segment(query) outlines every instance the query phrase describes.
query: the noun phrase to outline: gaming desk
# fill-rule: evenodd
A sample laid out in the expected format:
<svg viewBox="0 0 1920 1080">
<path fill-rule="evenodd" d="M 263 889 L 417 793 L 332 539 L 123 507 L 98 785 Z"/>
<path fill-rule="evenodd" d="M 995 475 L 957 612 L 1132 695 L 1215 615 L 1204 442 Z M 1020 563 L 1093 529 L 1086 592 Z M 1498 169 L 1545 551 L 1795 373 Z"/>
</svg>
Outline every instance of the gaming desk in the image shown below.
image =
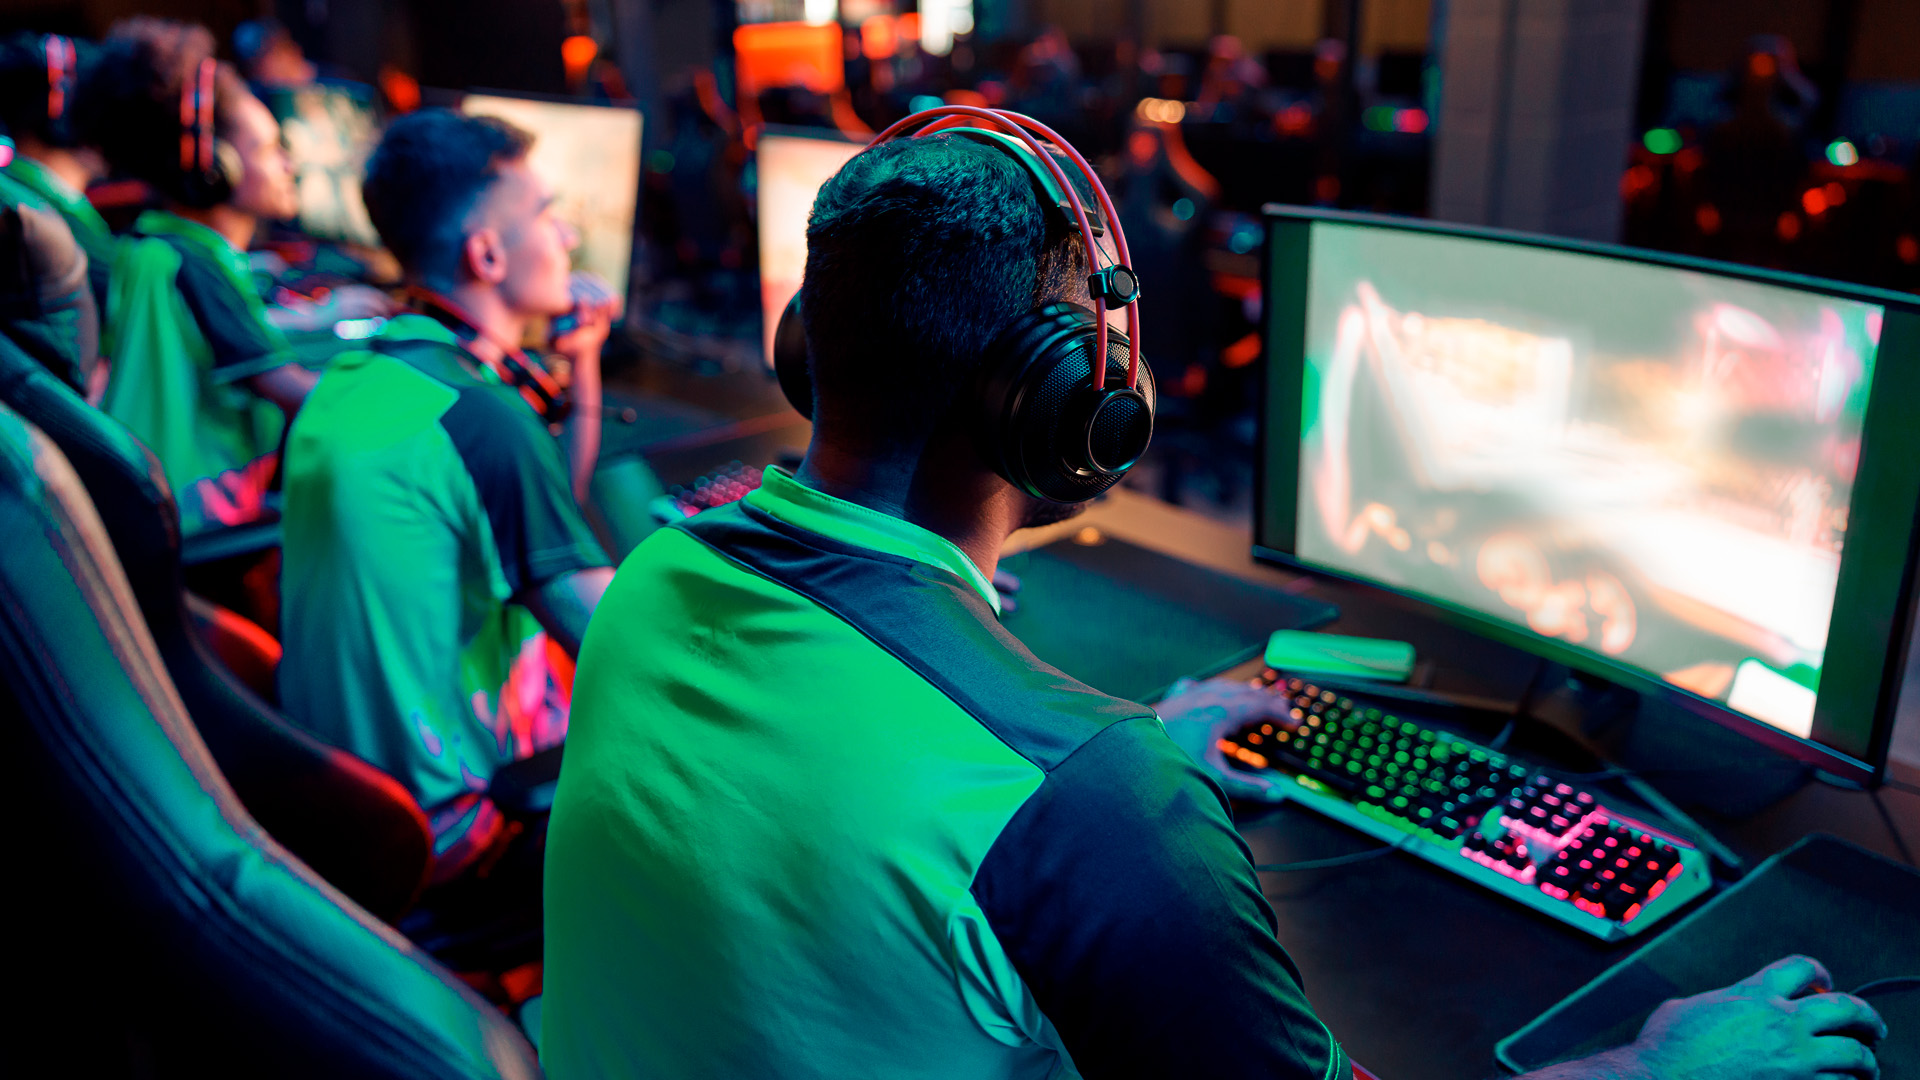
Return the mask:
<svg viewBox="0 0 1920 1080">
<path fill-rule="evenodd" d="M 1302 972 L 1311 1002 L 1356 1060 L 1386 1080 L 1460 1080 L 1497 1075 L 1494 1044 L 1643 945 L 1639 939 L 1606 945 L 1408 856 L 1396 854 L 1343 867 L 1263 876 L 1264 893 L 1279 917 L 1279 937 Z M 1039 546 L 1087 527 L 1239 577 L 1331 601 L 1342 614 L 1324 630 L 1411 640 L 1427 687 L 1493 707 L 1519 700 L 1539 661 L 1525 654 L 1466 634 L 1355 588 L 1254 564 L 1246 531 L 1122 488 L 1074 521 L 1014 537 L 1013 549 Z M 1867 794 L 1809 783 L 1759 810 L 1736 818 L 1696 810 L 1697 819 L 1752 865 L 1814 831 L 1828 832 L 1893 859 L 1900 857 L 1886 823 Z M 1301 808 L 1243 806 L 1240 828 L 1261 865 L 1345 855 L 1377 842 Z M 1886 787 L 1879 799 L 1912 848 L 1920 845 L 1920 795 Z M 1550 731 L 1534 731 L 1528 749 L 1550 762 L 1559 756 Z M 1692 803 L 1688 776 L 1659 784 L 1677 802 Z M 1920 784 L 1920 771 L 1894 764 L 1895 778 Z M 1902 703 L 1909 723 L 1916 723 L 1914 694 L 1912 685 Z M 1253 674 L 1256 661 L 1229 674 Z"/>
<path fill-rule="evenodd" d="M 1604 944 L 1409 856 L 1397 854 L 1342 867 L 1262 876 L 1265 894 L 1279 916 L 1279 937 L 1302 973 L 1316 1011 L 1357 1061 L 1385 1080 L 1467 1080 L 1498 1075 L 1494 1044 L 1641 947 L 1643 940 Z M 1008 553 L 1036 548 L 1090 529 L 1254 583 L 1332 602 L 1341 615 L 1324 630 L 1413 641 L 1419 658 L 1414 682 L 1459 700 L 1510 710 L 1540 673 L 1538 659 L 1472 636 L 1355 587 L 1253 563 L 1249 531 L 1120 487 L 1075 520 L 1015 535 Z M 1898 860 L 1888 821 L 1899 824 L 1910 847 L 1920 846 L 1920 796 L 1890 788 L 1881 791 L 1884 819 L 1868 795 L 1809 782 L 1758 808 L 1731 815 L 1697 811 L 1698 819 L 1752 866 L 1815 830 L 1829 833 Z M 764 407 L 734 414 L 736 438 L 721 428 L 642 451 L 667 484 L 684 482 L 719 460 L 766 462 L 805 448 L 807 425 L 796 416 Z M 1259 864 L 1294 862 L 1357 852 L 1376 842 L 1297 806 L 1242 806 L 1240 828 Z M 1522 725 L 1513 745 L 1566 768 L 1587 768 L 1578 745 L 1543 725 Z M 1682 774 L 1660 784 L 1675 801 L 1690 805 L 1706 785 Z M 1895 778 L 1920 785 L 1920 771 L 1895 765 Z M 1227 673 L 1250 677 L 1260 666 L 1255 660 Z M 1904 709 L 1915 713 L 1920 697 L 1910 686 Z M 1687 738 L 1714 738 L 1713 732 L 1689 732 Z"/>
</svg>

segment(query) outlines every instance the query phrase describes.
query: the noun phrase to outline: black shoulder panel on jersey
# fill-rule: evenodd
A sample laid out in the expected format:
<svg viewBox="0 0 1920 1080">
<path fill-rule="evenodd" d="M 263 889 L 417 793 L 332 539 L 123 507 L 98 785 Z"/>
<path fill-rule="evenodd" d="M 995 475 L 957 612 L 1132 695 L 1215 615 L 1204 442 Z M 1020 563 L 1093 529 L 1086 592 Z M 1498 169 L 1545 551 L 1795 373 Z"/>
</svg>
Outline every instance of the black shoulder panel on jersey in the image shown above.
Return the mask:
<svg viewBox="0 0 1920 1080">
<path fill-rule="evenodd" d="M 517 596 L 568 572 L 606 566 L 609 562 L 575 501 L 560 446 L 537 417 L 508 389 L 478 385 L 452 386 L 459 396 L 439 420 L 476 487 L 491 529 L 501 570 L 512 595 Z"/>
<path fill-rule="evenodd" d="M 1273 1080 L 1346 1080 L 1341 1049 L 1312 1012 L 1297 970 L 1275 937 L 1275 917 L 1260 891 L 1249 850 L 1234 828 L 1222 792 L 1151 718 L 1109 727 L 1052 772 L 1001 832 L 976 874 L 971 890 L 1001 944 L 1085 1078 L 1195 1076 Z"/>
</svg>

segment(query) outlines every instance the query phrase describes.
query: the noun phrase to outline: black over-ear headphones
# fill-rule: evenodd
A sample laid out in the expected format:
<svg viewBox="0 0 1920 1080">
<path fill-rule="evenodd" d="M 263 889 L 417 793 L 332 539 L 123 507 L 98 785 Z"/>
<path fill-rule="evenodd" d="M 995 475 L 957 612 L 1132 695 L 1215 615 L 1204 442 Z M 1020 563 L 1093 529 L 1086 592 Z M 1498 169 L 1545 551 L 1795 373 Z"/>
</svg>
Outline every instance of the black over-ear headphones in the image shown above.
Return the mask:
<svg viewBox="0 0 1920 1080">
<path fill-rule="evenodd" d="M 182 84 L 179 115 L 180 141 L 178 190 L 172 193 L 187 205 L 204 208 L 218 205 L 229 200 L 239 179 L 240 166 L 233 148 L 215 137 L 214 101 L 217 60 L 208 57 L 201 60 L 192 76 Z"/>
<path fill-rule="evenodd" d="M 1060 503 L 1084 502 L 1109 490 L 1138 460 L 1151 441 L 1156 397 L 1152 374 L 1138 353 L 1138 288 L 1124 235 L 1109 196 L 1086 160 L 1055 132 L 1022 114 L 964 106 L 942 106 L 915 114 L 881 132 L 871 144 L 943 130 L 1000 149 L 1028 171 L 1045 212 L 1059 215 L 1081 234 L 1090 264 L 1100 260 L 1095 238 L 1111 226 L 1119 262 L 1092 273 L 1088 288 L 1098 311 L 1070 303 L 1048 303 L 1022 315 L 1000 333 L 986 354 L 975 394 L 976 414 L 971 423 L 980 449 L 998 474 L 1030 495 Z M 774 338 L 775 371 L 787 400 L 803 415 L 812 418 L 814 396 L 798 293 L 784 311 Z M 1090 183 L 1102 215 L 1091 218 L 1063 169 L 1040 139 L 1059 149 Z M 1109 331 L 1104 311 L 1119 307 L 1127 311 L 1127 334 Z M 985 121 L 1000 130 L 950 126 Z M 1095 371 L 1094 356 L 1106 359 Z"/>
</svg>

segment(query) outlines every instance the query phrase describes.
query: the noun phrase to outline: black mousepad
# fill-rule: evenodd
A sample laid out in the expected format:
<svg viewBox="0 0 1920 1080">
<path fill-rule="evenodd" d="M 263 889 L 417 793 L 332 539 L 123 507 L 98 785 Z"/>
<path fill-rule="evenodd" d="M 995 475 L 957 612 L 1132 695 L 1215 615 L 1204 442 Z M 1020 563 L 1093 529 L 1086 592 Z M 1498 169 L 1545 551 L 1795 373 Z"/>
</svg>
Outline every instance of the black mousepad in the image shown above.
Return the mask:
<svg viewBox="0 0 1920 1080">
<path fill-rule="evenodd" d="M 1320 626 L 1338 614 L 1334 606 L 1235 578 L 1107 536 L 1092 546 L 1071 538 L 1002 559 L 999 566 L 1022 580 L 1016 607 L 1001 622 L 1040 659 L 1096 689 L 1131 701 L 1152 702 L 1177 678 L 1213 675 L 1262 652 L 1272 631 Z"/>
<path fill-rule="evenodd" d="M 1520 1073 L 1630 1042 L 1653 1009 L 1663 1001 L 1728 985 L 1789 954 L 1815 956 L 1829 968 L 1838 989 L 1848 991 L 1877 979 L 1920 974 L 1920 873 L 1828 835 L 1806 837 L 1498 1045 L 1500 1063 Z M 1920 990 L 1903 988 L 1867 998 L 1888 1024 L 1889 1036 L 1877 1047 L 1882 1080 L 1920 1080 Z"/>
</svg>

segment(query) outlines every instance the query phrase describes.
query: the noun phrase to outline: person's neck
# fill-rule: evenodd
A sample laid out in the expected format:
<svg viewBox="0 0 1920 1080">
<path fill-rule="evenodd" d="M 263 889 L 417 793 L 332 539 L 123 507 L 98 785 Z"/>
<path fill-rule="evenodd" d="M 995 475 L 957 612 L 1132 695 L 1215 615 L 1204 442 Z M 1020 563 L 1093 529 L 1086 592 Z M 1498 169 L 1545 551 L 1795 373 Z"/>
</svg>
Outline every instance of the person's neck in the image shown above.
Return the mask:
<svg viewBox="0 0 1920 1080">
<path fill-rule="evenodd" d="M 22 155 L 33 160 L 76 192 L 84 193 L 88 186 L 97 178 L 91 168 L 73 151 L 67 148 L 50 146 L 37 140 L 23 140 L 18 148 Z"/>
<path fill-rule="evenodd" d="M 176 204 L 168 207 L 169 211 L 177 216 L 205 226 L 220 235 L 237 251 L 247 251 L 258 225 L 258 218 L 226 202 L 210 207 L 192 207 Z"/>
<path fill-rule="evenodd" d="M 822 437 L 817 429 L 795 479 L 817 491 L 908 521 L 951 541 L 991 579 L 1006 539 L 1024 524 L 1024 506 L 1016 491 L 996 475 L 980 467 L 967 449 L 948 438 L 941 449 L 931 446 L 916 457 L 904 455 L 876 458 Z"/>
<path fill-rule="evenodd" d="M 497 290 L 477 283 L 470 282 L 434 290 L 459 307 L 459 314 L 470 320 L 479 337 L 468 344 L 471 350 L 487 359 L 497 360 L 505 356 L 508 351 L 517 349 L 524 339 L 529 319 L 507 305 Z"/>
</svg>

